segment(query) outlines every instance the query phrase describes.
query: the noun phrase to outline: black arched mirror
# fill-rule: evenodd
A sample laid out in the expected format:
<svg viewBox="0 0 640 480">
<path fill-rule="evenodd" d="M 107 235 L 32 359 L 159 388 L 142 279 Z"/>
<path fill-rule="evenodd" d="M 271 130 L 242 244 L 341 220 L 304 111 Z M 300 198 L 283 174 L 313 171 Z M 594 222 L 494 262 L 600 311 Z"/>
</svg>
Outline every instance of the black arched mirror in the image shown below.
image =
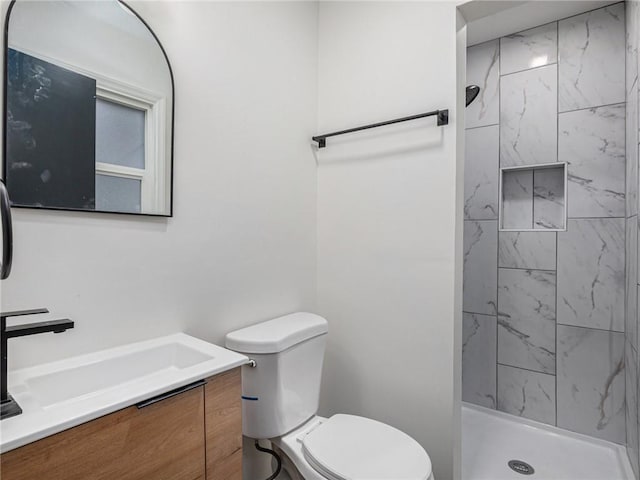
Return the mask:
<svg viewBox="0 0 640 480">
<path fill-rule="evenodd" d="M 5 24 L 4 117 L 3 175 L 13 207 L 172 216 L 172 172 L 174 93 L 173 76 L 166 53 L 153 31 L 129 6 L 117 0 L 50 0 L 46 1 L 14 0 L 10 5 Z"/>
</svg>

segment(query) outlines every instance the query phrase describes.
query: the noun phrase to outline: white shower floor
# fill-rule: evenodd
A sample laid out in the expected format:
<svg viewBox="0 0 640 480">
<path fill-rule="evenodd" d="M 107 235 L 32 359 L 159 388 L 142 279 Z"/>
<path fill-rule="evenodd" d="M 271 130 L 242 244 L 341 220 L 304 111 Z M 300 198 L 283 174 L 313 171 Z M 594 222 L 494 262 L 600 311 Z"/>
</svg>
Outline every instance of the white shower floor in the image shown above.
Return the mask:
<svg viewBox="0 0 640 480">
<path fill-rule="evenodd" d="M 463 403 L 462 414 L 462 480 L 633 480 L 631 468 L 623 446 L 593 438 L 477 406 Z M 531 465 L 536 472 L 532 475 L 524 475 L 514 472 L 507 466 L 507 462 L 514 459 L 521 460 Z"/>
</svg>

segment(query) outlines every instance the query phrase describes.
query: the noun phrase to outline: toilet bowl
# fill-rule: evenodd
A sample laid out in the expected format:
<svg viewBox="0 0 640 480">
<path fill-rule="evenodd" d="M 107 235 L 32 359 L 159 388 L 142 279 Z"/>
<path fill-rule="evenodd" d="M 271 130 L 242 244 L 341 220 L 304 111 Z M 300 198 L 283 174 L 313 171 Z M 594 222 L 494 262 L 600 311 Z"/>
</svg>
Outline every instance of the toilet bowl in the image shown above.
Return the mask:
<svg viewBox="0 0 640 480">
<path fill-rule="evenodd" d="M 226 338 L 226 347 L 249 356 L 255 362 L 242 368 L 243 434 L 249 438 L 270 440 L 274 448 L 283 458 L 283 468 L 292 480 L 433 480 L 431 461 L 427 453 L 413 438 L 392 426 L 367 418 L 353 415 L 337 414 L 327 418 L 317 416 L 320 382 L 328 325 L 324 318 L 310 313 L 298 312 L 229 333 Z"/>
<path fill-rule="evenodd" d="M 315 416 L 299 428 L 281 437 L 271 439 L 272 445 L 285 456 L 284 468 L 293 480 L 345 480 L 349 479 L 370 480 L 433 480 L 430 458 L 422 447 L 409 436 L 398 430 L 385 424 L 363 417 L 337 414 L 329 418 Z"/>
</svg>

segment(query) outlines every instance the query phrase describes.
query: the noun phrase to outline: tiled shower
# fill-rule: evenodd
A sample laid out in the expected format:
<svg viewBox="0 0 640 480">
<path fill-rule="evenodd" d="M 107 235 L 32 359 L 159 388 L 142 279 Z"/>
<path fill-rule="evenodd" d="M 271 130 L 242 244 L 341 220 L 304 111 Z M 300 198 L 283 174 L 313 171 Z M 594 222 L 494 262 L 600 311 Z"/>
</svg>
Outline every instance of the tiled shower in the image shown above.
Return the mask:
<svg viewBox="0 0 640 480">
<path fill-rule="evenodd" d="M 464 225 L 463 400 L 626 446 L 637 478 L 638 472 L 638 360 L 637 275 L 638 105 L 638 9 L 636 2 L 622 2 L 467 48 L 467 84 L 481 87 L 479 97 L 467 108 Z"/>
</svg>

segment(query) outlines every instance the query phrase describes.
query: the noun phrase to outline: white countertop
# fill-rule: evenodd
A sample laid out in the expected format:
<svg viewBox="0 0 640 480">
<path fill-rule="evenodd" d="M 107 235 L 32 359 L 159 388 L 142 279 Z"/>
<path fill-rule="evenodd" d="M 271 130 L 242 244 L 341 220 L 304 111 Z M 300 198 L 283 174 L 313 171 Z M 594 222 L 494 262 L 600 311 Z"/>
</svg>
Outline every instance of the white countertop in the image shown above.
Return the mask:
<svg viewBox="0 0 640 480">
<path fill-rule="evenodd" d="M 23 414 L 1 420 L 0 425 L 0 449 L 2 453 L 135 404 L 158 395 L 248 363 L 248 357 L 184 334 L 179 333 L 146 341 L 139 342 L 10 372 L 8 376 L 9 392 L 22 408 Z"/>
</svg>

